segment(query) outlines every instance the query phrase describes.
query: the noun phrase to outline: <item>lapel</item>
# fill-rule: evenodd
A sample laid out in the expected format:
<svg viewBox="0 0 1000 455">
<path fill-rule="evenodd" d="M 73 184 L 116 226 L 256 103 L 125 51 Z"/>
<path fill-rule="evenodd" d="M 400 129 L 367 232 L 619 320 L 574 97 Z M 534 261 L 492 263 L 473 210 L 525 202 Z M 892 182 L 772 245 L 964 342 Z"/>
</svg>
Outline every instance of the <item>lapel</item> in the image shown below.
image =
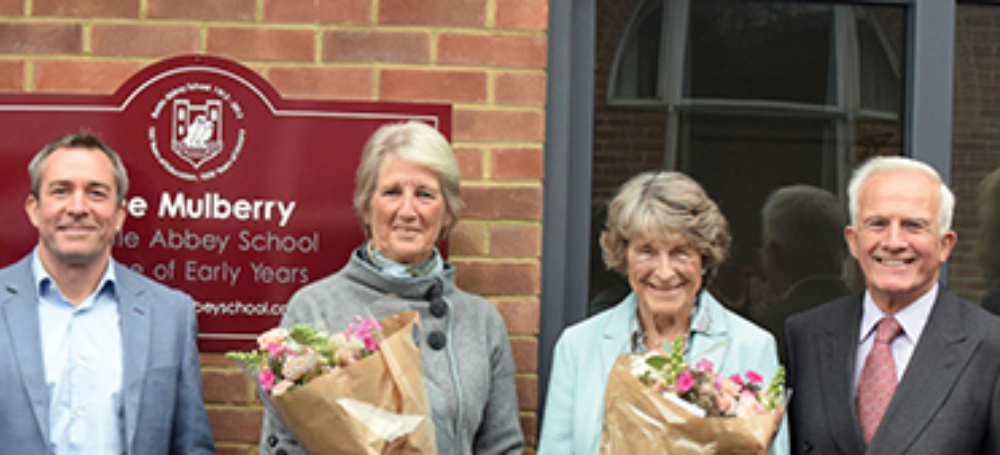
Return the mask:
<svg viewBox="0 0 1000 455">
<path fill-rule="evenodd" d="M 854 374 L 857 343 L 862 307 L 862 294 L 856 294 L 851 297 L 841 301 L 835 311 L 828 312 L 830 319 L 823 329 L 814 335 L 819 348 L 821 392 L 824 397 L 826 417 L 832 438 L 841 449 L 841 453 L 858 454 L 864 453 L 866 445 L 860 430 L 854 402 Z M 791 399 L 795 400 L 794 391 Z"/>
<path fill-rule="evenodd" d="M 9 336 L 9 340 L 3 340 L 11 345 L 16 357 L 16 363 L 21 374 L 22 384 L 29 398 L 34 419 L 40 430 L 45 441 L 49 440 L 48 403 L 48 396 L 41 343 L 40 324 L 38 309 L 38 295 L 31 270 L 31 254 L 29 256 L 10 268 L 10 280 L 5 286 L 5 292 L 0 303 L 4 325 Z"/>
<path fill-rule="evenodd" d="M 126 446 L 131 454 L 138 422 L 139 409 L 147 367 L 151 333 L 150 324 L 153 310 L 149 296 L 142 284 L 133 273 L 115 262 L 118 290 L 123 359 L 123 399 Z"/>
<path fill-rule="evenodd" d="M 903 453 L 916 439 L 951 392 L 957 377 L 979 344 L 979 338 L 969 335 L 963 322 L 964 309 L 957 298 L 942 286 L 923 332 L 905 372 L 890 403 L 879 429 L 872 440 L 871 453 Z"/>
<path fill-rule="evenodd" d="M 703 359 L 711 362 L 716 370 L 720 372 L 730 346 L 729 327 L 729 320 L 724 317 L 721 306 L 708 291 L 702 290 L 700 294 L 700 302 L 693 312 L 692 316 L 691 325 L 694 330 L 695 335 L 691 337 L 691 347 L 684 361 L 693 366 Z M 729 373 L 741 373 L 743 372 L 734 370 Z"/>
<path fill-rule="evenodd" d="M 637 299 L 634 293 L 630 293 L 623 301 L 609 310 L 608 318 L 602 332 L 599 349 L 601 370 L 602 377 L 606 378 L 618 357 L 622 354 L 630 352 L 631 321 L 633 316 L 637 310 Z"/>
</svg>

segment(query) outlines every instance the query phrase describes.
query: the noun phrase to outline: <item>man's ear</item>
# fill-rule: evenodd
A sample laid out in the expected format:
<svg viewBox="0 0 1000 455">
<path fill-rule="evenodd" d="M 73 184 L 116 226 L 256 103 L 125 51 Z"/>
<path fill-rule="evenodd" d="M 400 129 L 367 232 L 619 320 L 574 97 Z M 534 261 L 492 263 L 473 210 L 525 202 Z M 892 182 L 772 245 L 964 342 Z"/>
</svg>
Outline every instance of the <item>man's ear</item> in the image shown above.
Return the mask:
<svg viewBox="0 0 1000 455">
<path fill-rule="evenodd" d="M 857 243 L 857 233 L 854 229 L 853 225 L 849 224 L 845 227 L 844 232 L 845 242 L 852 256 L 857 259 L 859 253 Z"/>
<path fill-rule="evenodd" d="M 25 211 L 29 219 L 33 226 L 37 227 L 39 226 L 38 215 L 38 206 L 39 202 L 34 195 L 29 193 L 25 201 Z"/>
</svg>

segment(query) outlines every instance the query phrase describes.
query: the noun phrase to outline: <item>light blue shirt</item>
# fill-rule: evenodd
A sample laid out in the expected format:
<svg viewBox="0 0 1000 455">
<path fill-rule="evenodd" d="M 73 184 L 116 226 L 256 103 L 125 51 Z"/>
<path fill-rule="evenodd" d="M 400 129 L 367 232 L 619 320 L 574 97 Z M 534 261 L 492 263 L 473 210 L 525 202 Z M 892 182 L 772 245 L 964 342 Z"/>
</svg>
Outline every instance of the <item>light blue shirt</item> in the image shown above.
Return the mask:
<svg viewBox="0 0 1000 455">
<path fill-rule="evenodd" d="M 111 260 L 95 292 L 77 306 L 65 299 L 40 261 L 36 251 L 33 255 L 32 266 L 39 296 L 39 314 L 46 383 L 49 399 L 50 453 L 58 455 L 115 455 L 124 454 L 122 386 L 123 364 L 118 305 L 114 274 Z"/>
</svg>

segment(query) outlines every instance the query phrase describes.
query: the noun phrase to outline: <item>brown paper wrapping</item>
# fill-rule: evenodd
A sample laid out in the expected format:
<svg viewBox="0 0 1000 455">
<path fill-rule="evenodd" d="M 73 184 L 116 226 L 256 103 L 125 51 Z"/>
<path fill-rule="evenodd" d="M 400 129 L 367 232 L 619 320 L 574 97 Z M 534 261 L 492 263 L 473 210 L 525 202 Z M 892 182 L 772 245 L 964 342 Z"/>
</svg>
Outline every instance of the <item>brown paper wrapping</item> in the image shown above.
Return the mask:
<svg viewBox="0 0 1000 455">
<path fill-rule="evenodd" d="M 378 352 L 350 366 L 318 377 L 304 386 L 278 396 L 265 398 L 266 404 L 278 414 L 299 441 L 313 454 L 347 455 L 370 454 L 434 455 L 436 451 L 433 423 L 424 385 L 420 351 L 414 342 L 414 334 L 420 325 L 418 312 L 409 311 L 381 320 L 384 338 Z M 410 429 L 400 436 L 387 439 L 385 433 L 394 433 L 384 428 L 393 424 L 402 424 L 401 428 Z M 369 413 L 359 415 L 359 410 Z"/>
<path fill-rule="evenodd" d="M 605 401 L 605 416 L 600 449 L 602 455 L 623 455 L 662 454 L 685 455 L 728 454 L 766 454 L 774 435 L 780 426 L 784 408 L 780 408 L 768 414 L 745 418 L 727 417 L 698 417 L 654 392 L 632 375 L 630 353 L 619 357 L 612 369 L 607 386 Z"/>
</svg>

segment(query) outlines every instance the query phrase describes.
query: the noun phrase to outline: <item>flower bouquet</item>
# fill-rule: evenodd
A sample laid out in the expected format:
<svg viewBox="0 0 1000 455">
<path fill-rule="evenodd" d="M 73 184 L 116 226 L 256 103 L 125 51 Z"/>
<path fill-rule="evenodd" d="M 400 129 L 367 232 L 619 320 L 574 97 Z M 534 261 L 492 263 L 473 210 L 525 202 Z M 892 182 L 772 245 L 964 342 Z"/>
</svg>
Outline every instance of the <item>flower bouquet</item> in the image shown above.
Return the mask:
<svg viewBox="0 0 1000 455">
<path fill-rule="evenodd" d="M 714 371 L 714 366 L 707 360 L 699 361 L 693 368 L 683 362 L 683 341 L 678 338 L 672 346 L 668 355 L 652 353 L 646 355 L 626 354 L 619 357 L 611 372 L 606 392 L 605 419 L 601 442 L 601 454 L 643 454 L 647 453 L 696 454 L 765 454 L 781 424 L 785 404 L 784 371 L 782 367 L 767 385 L 760 374 L 752 371 L 727 377 Z"/>
<path fill-rule="evenodd" d="M 258 337 L 258 349 L 248 352 L 231 352 L 226 355 L 237 363 L 259 383 L 263 403 L 284 422 L 301 444 L 313 454 L 436 454 L 433 425 L 424 386 L 420 352 L 413 340 L 420 320 L 416 312 L 405 312 L 380 320 L 355 318 L 355 322 L 342 333 L 329 334 L 305 325 L 269 330 Z"/>
</svg>

